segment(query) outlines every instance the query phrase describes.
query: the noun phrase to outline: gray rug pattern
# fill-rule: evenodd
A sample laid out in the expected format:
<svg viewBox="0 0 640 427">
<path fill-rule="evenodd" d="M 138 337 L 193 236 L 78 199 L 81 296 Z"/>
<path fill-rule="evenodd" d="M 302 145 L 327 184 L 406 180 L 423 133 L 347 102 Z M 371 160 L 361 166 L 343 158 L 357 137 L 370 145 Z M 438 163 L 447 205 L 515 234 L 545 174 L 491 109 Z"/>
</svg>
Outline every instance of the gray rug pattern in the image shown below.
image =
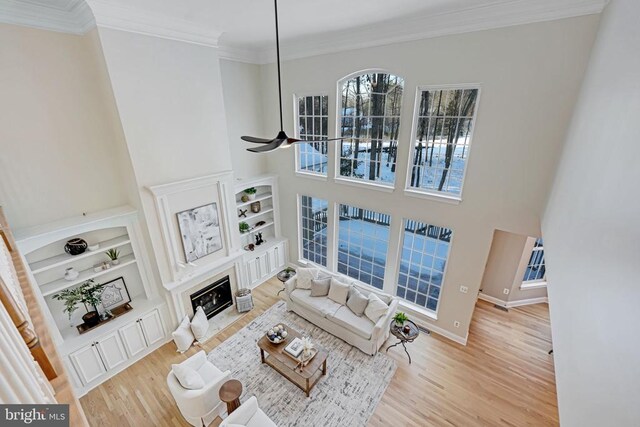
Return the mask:
<svg viewBox="0 0 640 427">
<path fill-rule="evenodd" d="M 385 391 L 396 370 L 396 362 L 381 352 L 374 356 L 367 355 L 338 338 L 321 329 L 294 313 L 286 311 L 286 303 L 280 301 L 209 353 L 208 359 L 221 370 L 230 370 L 232 378 L 240 380 L 243 385 L 242 403 L 251 396 L 256 396 L 261 409 L 280 427 L 299 426 L 320 426 L 324 427 L 339 426 L 365 426 Z M 307 398 L 305 393 L 269 366 L 261 363 L 257 342 L 269 328 L 280 323 L 290 326 L 299 331 L 308 333 L 312 340 L 328 350 L 327 375 L 320 379 Z"/>
</svg>

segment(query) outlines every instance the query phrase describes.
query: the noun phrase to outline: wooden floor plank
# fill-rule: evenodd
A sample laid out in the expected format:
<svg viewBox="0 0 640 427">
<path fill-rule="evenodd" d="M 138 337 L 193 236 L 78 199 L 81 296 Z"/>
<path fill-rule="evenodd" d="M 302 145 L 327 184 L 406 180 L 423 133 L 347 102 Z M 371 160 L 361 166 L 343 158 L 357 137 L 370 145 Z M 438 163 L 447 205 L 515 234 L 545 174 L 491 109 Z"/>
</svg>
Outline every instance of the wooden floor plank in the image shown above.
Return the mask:
<svg viewBox="0 0 640 427">
<path fill-rule="evenodd" d="M 401 346 L 391 349 L 388 354 L 397 361 L 398 369 L 368 425 L 372 427 L 395 426 L 558 426 L 558 418 L 553 359 L 547 352 L 552 348 L 548 308 L 545 303 L 511 309 L 507 312 L 495 309 L 490 303 L 478 301 L 466 347 L 434 334 L 423 335 L 407 346 L 414 362 L 410 365 Z M 128 426 L 188 426 L 180 414 L 167 388 L 165 379 L 172 363 L 178 363 L 201 350 L 195 346 L 183 355 L 176 353 L 174 343 L 169 343 L 96 388 L 80 400 L 91 425 Z M 208 352 L 249 323 L 279 300 L 276 294 L 281 287 L 279 280 L 273 279 L 253 290 L 255 308 L 201 347 Z M 385 346 L 395 343 L 392 337 Z"/>
</svg>

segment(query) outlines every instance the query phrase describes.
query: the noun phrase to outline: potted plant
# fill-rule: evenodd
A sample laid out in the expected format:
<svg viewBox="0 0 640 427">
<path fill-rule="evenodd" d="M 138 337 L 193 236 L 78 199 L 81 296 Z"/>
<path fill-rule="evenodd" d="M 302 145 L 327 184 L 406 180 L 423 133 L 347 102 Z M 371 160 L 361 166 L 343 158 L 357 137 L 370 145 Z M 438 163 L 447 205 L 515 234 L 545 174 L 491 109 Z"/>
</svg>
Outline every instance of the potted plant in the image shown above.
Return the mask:
<svg viewBox="0 0 640 427">
<path fill-rule="evenodd" d="M 250 227 L 248 223 L 243 221 L 239 223 L 239 230 L 241 233 L 245 233 L 249 231 L 250 229 Z"/>
<path fill-rule="evenodd" d="M 99 323 L 100 317 L 96 306 L 101 302 L 100 296 L 105 284 L 97 284 L 92 280 L 88 280 L 75 289 L 67 289 L 53 296 L 53 298 L 64 302 L 65 307 L 64 311 L 68 313 L 69 319 L 77 308 L 78 303 L 83 303 L 87 312 L 81 317 L 88 327 L 93 327 Z M 89 307 L 94 309 L 89 311 Z"/>
<path fill-rule="evenodd" d="M 246 189 L 245 188 L 244 192 L 247 196 L 249 200 L 254 200 L 257 192 L 257 190 L 255 187 L 251 187 Z"/>
<path fill-rule="evenodd" d="M 405 313 L 401 312 L 396 312 L 396 313 L 393 318 L 398 328 L 401 328 L 408 319 L 408 318 Z"/>
<path fill-rule="evenodd" d="M 119 255 L 120 253 L 118 249 L 112 248 L 105 252 L 105 253 L 110 259 L 113 265 L 118 265 L 119 263 Z"/>
</svg>

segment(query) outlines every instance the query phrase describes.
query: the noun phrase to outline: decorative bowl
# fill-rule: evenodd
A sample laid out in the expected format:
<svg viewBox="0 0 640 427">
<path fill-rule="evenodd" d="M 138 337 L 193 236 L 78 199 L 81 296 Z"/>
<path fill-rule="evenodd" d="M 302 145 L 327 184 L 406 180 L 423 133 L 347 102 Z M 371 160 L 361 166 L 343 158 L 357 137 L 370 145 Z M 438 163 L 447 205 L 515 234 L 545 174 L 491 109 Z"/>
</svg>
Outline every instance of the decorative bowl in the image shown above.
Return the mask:
<svg viewBox="0 0 640 427">
<path fill-rule="evenodd" d="M 271 328 L 266 334 L 267 339 L 272 343 L 277 345 L 282 343 L 286 341 L 286 338 L 288 334 L 286 329 L 281 323 Z"/>
<path fill-rule="evenodd" d="M 73 256 L 81 254 L 87 249 L 88 245 L 86 241 L 80 238 L 75 238 L 70 240 L 65 244 L 64 249 L 67 253 Z"/>
</svg>

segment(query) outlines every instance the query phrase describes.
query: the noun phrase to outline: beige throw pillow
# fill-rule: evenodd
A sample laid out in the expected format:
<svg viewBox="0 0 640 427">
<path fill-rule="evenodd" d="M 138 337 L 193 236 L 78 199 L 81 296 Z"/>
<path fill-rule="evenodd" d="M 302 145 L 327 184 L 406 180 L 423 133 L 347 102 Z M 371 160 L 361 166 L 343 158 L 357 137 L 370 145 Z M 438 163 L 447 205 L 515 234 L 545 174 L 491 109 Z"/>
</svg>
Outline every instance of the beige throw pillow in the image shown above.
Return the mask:
<svg viewBox="0 0 640 427">
<path fill-rule="evenodd" d="M 172 332 L 172 336 L 177 347 L 178 352 L 182 353 L 189 349 L 194 340 L 194 336 L 191 330 L 189 318 L 186 314 L 181 323 L 176 330 Z"/>
<path fill-rule="evenodd" d="M 191 330 L 196 340 L 200 342 L 201 340 L 205 338 L 209 327 L 208 319 L 202 307 L 198 306 L 196 310 L 195 314 L 191 321 Z"/>
<path fill-rule="evenodd" d="M 388 305 L 383 302 L 377 295 L 372 292 L 368 297 L 368 304 L 364 312 L 365 315 L 375 324 L 382 317 L 387 314 L 388 309 Z"/>
<path fill-rule="evenodd" d="M 317 297 L 326 296 L 328 295 L 331 283 L 331 278 L 324 278 L 320 279 L 311 279 L 311 297 Z"/>
<path fill-rule="evenodd" d="M 363 315 L 369 301 L 368 298 L 357 289 L 353 286 L 350 287 L 348 299 L 346 304 L 349 309 L 355 314 L 359 317 Z"/>
<path fill-rule="evenodd" d="M 195 390 L 203 388 L 205 384 L 203 379 L 197 371 L 190 367 L 185 364 L 173 364 L 172 369 L 173 373 L 178 380 L 181 385 L 186 389 Z"/>
<path fill-rule="evenodd" d="M 331 282 L 330 287 L 328 294 L 328 298 L 342 305 L 346 304 L 349 291 L 349 285 L 341 282 L 334 278 L 331 278 Z"/>
<path fill-rule="evenodd" d="M 319 270 L 315 268 L 298 268 L 296 274 L 296 289 L 304 289 L 308 290 L 311 289 L 311 281 L 318 278 Z"/>
</svg>

